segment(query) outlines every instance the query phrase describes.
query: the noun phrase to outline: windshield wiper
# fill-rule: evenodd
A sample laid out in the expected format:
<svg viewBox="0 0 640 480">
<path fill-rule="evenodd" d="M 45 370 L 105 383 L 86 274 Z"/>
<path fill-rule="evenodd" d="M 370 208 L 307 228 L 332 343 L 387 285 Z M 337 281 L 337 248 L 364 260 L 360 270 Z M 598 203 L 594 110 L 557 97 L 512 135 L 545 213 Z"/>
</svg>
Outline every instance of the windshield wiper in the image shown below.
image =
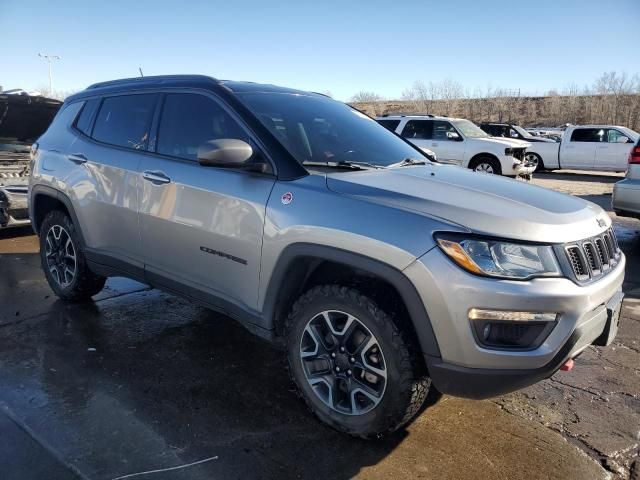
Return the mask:
<svg viewBox="0 0 640 480">
<path fill-rule="evenodd" d="M 377 169 L 387 168 L 385 166 L 372 164 L 367 162 L 353 161 L 324 162 L 315 162 L 305 161 L 302 165 L 318 166 L 332 168 L 342 168 L 347 169 L 362 170 L 370 168 Z"/>
<path fill-rule="evenodd" d="M 408 166 L 419 165 L 426 165 L 427 161 L 426 160 L 422 160 L 410 158 L 406 158 L 398 162 L 387 166 L 387 168 L 398 167 Z"/>
</svg>

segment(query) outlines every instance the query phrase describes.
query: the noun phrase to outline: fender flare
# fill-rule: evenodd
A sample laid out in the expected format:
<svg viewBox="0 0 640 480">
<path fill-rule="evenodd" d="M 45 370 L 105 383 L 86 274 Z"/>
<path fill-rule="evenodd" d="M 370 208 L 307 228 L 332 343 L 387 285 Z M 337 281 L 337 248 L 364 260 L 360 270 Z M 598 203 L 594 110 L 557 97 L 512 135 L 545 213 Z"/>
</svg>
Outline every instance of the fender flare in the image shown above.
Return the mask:
<svg viewBox="0 0 640 480">
<path fill-rule="evenodd" d="M 276 311 L 281 294 L 292 285 L 298 285 L 306 279 L 306 271 L 302 276 L 290 271 L 290 267 L 298 260 L 303 258 L 319 262 L 327 260 L 360 270 L 374 275 L 383 279 L 392 285 L 400 295 L 409 314 L 410 320 L 414 328 L 423 354 L 437 358 L 441 356 L 436 337 L 425 307 L 417 291 L 412 283 L 400 270 L 373 258 L 357 253 L 323 245 L 304 243 L 295 243 L 286 247 L 279 256 L 269 281 L 262 310 L 262 317 L 269 323 L 268 328 L 274 328 Z"/>
<path fill-rule="evenodd" d="M 44 185 L 35 185 L 31 188 L 31 192 L 29 200 L 29 213 L 32 226 L 36 234 L 38 234 L 38 227 L 35 216 L 35 207 L 40 197 L 47 197 L 52 198 L 62 203 L 66 208 L 75 226 L 77 233 L 79 234 L 81 246 L 84 250 L 86 243 L 75 210 L 71 201 L 67 195 L 57 189 Z"/>
</svg>

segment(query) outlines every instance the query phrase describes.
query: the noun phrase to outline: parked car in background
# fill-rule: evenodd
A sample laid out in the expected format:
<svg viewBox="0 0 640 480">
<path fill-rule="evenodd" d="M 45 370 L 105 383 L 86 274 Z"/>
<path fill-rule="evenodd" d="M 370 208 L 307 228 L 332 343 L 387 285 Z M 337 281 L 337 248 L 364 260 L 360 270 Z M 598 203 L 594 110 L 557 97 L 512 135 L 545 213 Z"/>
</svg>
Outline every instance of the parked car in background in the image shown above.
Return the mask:
<svg viewBox="0 0 640 480">
<path fill-rule="evenodd" d="M 531 144 L 517 140 L 493 138 L 470 121 L 464 119 L 427 115 L 388 115 L 375 119 L 382 125 L 400 135 L 420 148 L 428 148 L 436 153 L 438 162 L 457 165 L 480 172 L 498 174 L 515 177 L 516 176 L 530 177 L 536 167 L 528 165 L 525 159 L 526 148 Z"/>
<path fill-rule="evenodd" d="M 0 94 L 0 228 L 24 225 L 29 223 L 27 199 L 27 192 L 31 144 L 47 129 L 63 102 L 40 96 L 32 96 L 21 90 L 13 90 Z"/>
<path fill-rule="evenodd" d="M 506 123 L 481 123 L 480 128 L 493 137 L 517 139 L 531 143 L 542 142 L 548 142 L 552 143 L 557 140 L 541 136 L 535 136 L 520 126 L 518 125 Z M 529 150 L 526 154 L 525 158 L 529 164 L 536 165 L 536 170 L 540 169 L 539 156 Z"/>
<path fill-rule="evenodd" d="M 88 300 L 102 289 L 109 275 L 135 278 L 231 316 L 254 333 L 285 347 L 290 374 L 310 410 L 329 426 L 355 436 L 375 438 L 400 428 L 420 412 L 432 385 L 443 393 L 482 399 L 515 390 L 552 375 L 590 345 L 609 345 L 616 335 L 626 259 L 617 244 L 609 216 L 597 205 L 540 187 L 433 163 L 416 147 L 353 108 L 322 95 L 274 86 L 185 75 L 127 79 L 96 84 L 70 97 L 48 130 L 36 143 L 30 185 L 30 214 L 39 239 L 43 272 L 54 293 L 66 301 Z M 434 134 L 466 135 L 460 144 L 485 133 L 464 121 L 448 119 L 431 126 Z M 485 139 L 486 145 L 502 149 L 513 148 L 503 140 Z M 246 352 L 258 366 L 262 360 L 254 353 Z"/>
<path fill-rule="evenodd" d="M 587 125 L 583 126 L 568 126 L 559 143 L 532 143 L 527 150 L 530 155 L 535 155 L 538 163 L 538 168 L 553 169 L 596 170 L 623 172 L 627 169 L 627 164 L 629 153 L 640 136 L 637 132 L 622 126 L 600 125 Z"/>
<path fill-rule="evenodd" d="M 482 123 L 478 126 L 491 136 L 496 137 L 509 138 L 523 140 L 531 143 L 538 142 L 553 142 L 553 140 L 539 136 L 535 136 L 520 126 L 515 124 L 503 123 Z"/>
<path fill-rule="evenodd" d="M 628 158 L 628 167 L 625 179 L 618 182 L 614 185 L 612 200 L 612 207 L 617 215 L 633 217 L 640 219 L 640 139 L 631 151 Z"/>
<path fill-rule="evenodd" d="M 533 128 L 526 128 L 525 130 L 533 136 L 552 140 L 558 142 L 560 141 L 564 132 L 564 128 L 552 127 L 554 128 L 542 128 L 537 127 Z"/>
</svg>

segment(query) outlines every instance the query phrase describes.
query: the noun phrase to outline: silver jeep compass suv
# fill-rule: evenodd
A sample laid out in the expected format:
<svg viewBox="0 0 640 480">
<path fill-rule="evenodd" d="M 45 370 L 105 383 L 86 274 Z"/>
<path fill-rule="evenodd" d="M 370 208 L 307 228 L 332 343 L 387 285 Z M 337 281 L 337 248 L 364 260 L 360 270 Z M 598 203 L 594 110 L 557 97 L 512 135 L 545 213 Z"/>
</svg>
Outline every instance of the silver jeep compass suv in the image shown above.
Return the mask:
<svg viewBox="0 0 640 480">
<path fill-rule="evenodd" d="M 549 376 L 591 344 L 608 345 L 616 335 L 625 262 L 605 211 L 583 200 L 504 178 L 432 163 L 418 149 L 357 110 L 322 95 L 267 85 L 217 80 L 202 76 L 161 76 L 98 83 L 67 99 L 47 132 L 34 144 L 29 196 L 31 221 L 40 238 L 42 266 L 50 286 L 62 300 L 83 301 L 100 291 L 107 276 L 127 276 L 183 296 L 235 318 L 253 332 L 285 347 L 291 376 L 309 407 L 323 422 L 350 434 L 369 438 L 392 431 L 411 420 L 421 408 L 429 389 L 478 399 L 509 392 Z"/>
</svg>

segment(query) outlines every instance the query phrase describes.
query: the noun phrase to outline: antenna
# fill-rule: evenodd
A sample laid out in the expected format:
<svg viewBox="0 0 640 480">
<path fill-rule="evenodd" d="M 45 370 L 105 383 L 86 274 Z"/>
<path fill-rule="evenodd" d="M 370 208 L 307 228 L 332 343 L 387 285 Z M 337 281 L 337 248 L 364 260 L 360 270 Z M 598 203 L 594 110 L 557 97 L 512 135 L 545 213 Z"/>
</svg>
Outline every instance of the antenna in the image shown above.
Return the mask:
<svg viewBox="0 0 640 480">
<path fill-rule="evenodd" d="M 141 67 L 139 67 L 139 69 L 140 77 L 144 77 L 144 75 Z"/>
</svg>

